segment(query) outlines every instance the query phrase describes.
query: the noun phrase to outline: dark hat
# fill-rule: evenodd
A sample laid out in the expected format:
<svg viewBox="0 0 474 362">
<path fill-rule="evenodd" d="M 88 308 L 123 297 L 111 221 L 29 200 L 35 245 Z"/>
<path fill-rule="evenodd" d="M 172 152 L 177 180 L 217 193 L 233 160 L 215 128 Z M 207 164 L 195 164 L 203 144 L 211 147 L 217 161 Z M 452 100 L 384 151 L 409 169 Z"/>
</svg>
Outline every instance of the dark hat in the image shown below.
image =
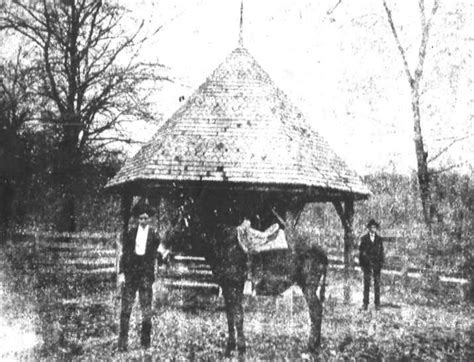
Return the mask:
<svg viewBox="0 0 474 362">
<path fill-rule="evenodd" d="M 375 219 L 370 219 L 367 225 L 367 228 L 370 228 L 372 226 L 376 226 L 378 229 L 380 225 L 379 224 L 376 220 L 375 222 Z"/>
<path fill-rule="evenodd" d="M 135 217 L 139 217 L 138 216 L 146 213 L 149 216 L 153 216 L 154 212 L 153 208 L 146 202 L 143 202 L 141 199 L 132 209 L 132 213 Z"/>
</svg>

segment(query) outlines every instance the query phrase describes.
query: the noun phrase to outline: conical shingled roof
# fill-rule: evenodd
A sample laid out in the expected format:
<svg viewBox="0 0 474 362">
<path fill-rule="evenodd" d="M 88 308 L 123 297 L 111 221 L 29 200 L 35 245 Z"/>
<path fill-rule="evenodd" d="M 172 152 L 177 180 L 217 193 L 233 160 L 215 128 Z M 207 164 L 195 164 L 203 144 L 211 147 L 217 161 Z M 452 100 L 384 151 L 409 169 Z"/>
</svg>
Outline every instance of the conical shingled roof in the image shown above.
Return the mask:
<svg viewBox="0 0 474 362">
<path fill-rule="evenodd" d="M 133 158 L 129 159 L 107 186 L 114 187 L 139 182 L 163 183 L 170 182 L 214 182 L 234 184 L 255 184 L 284 187 L 310 187 L 344 194 L 349 193 L 358 198 L 366 198 L 370 193 L 355 172 L 349 169 L 343 160 L 332 151 L 325 140 L 309 126 L 301 113 L 281 90 L 277 88 L 268 75 L 245 48 L 238 46 L 168 121 L 159 129 L 157 133 Z"/>
</svg>

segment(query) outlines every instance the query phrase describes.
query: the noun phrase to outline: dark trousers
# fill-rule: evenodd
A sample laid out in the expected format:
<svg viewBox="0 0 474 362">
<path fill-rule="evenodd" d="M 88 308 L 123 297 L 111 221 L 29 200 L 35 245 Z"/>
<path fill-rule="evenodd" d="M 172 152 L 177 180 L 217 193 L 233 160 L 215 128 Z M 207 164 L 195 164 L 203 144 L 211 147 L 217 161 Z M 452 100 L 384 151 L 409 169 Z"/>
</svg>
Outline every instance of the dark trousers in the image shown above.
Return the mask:
<svg viewBox="0 0 474 362">
<path fill-rule="evenodd" d="M 371 280 L 372 274 L 374 281 L 374 303 L 376 307 L 380 307 L 380 280 L 381 268 L 365 267 L 363 269 L 364 287 L 363 302 L 364 306 L 368 306 L 369 302 L 369 297 Z"/>
<path fill-rule="evenodd" d="M 125 284 L 122 291 L 122 302 L 120 320 L 120 325 L 119 346 L 127 348 L 130 316 L 137 291 L 138 291 L 142 317 L 141 340 L 141 345 L 144 347 L 149 347 L 150 345 L 152 322 L 151 324 L 152 310 L 152 290 L 153 278 L 142 273 L 134 273 L 136 274 L 126 275 L 125 279 Z"/>
</svg>

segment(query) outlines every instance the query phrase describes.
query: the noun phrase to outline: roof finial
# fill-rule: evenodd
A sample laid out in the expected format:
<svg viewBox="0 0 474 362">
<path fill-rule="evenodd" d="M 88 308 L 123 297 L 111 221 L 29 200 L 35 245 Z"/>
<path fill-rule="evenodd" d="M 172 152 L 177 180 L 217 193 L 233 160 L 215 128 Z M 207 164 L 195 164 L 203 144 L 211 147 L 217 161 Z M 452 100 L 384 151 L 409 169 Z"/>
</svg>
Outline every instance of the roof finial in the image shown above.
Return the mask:
<svg viewBox="0 0 474 362">
<path fill-rule="evenodd" d="M 240 23 L 239 40 L 239 47 L 243 47 L 243 0 L 241 0 L 240 17 Z"/>
</svg>

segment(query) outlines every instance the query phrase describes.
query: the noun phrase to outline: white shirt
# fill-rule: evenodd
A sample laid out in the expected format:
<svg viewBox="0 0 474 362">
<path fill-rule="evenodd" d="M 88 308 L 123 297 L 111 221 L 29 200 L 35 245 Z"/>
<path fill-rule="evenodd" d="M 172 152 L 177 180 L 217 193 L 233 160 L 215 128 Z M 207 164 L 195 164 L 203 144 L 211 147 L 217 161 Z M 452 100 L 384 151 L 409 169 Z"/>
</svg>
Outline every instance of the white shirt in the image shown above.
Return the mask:
<svg viewBox="0 0 474 362">
<path fill-rule="evenodd" d="M 135 251 L 136 255 L 144 255 L 146 250 L 147 236 L 148 238 L 149 225 L 148 225 L 144 227 L 139 226 L 137 230 L 136 239 Z"/>
<path fill-rule="evenodd" d="M 375 232 L 374 234 L 370 233 L 369 234 L 371 242 L 374 242 L 375 238 Z"/>
</svg>

